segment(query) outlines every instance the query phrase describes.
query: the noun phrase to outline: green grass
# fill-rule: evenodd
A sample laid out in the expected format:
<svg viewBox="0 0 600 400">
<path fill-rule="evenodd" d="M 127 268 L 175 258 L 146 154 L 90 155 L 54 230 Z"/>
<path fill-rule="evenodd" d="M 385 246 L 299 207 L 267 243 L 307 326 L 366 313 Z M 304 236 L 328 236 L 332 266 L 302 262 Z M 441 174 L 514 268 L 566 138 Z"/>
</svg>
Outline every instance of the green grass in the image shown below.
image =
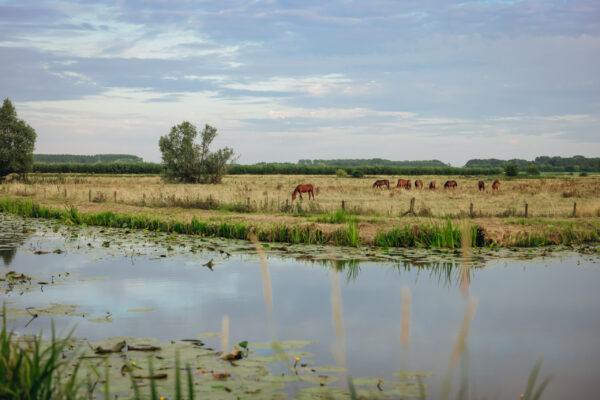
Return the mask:
<svg viewBox="0 0 600 400">
<path fill-rule="evenodd" d="M 392 247 L 410 247 L 433 248 L 450 248 L 452 249 L 461 247 L 461 229 L 459 225 L 453 224 L 449 219 L 444 223 L 434 222 L 411 225 L 401 225 L 391 231 L 383 232 L 378 232 L 375 239 L 375 244 L 379 246 Z M 473 225 L 469 227 L 469 236 L 470 246 L 475 247 L 485 245 L 481 232 L 477 227 Z"/>
<path fill-rule="evenodd" d="M 78 379 L 78 365 L 76 365 L 70 377 L 65 383 L 61 382 L 61 377 L 66 367 L 71 365 L 74 360 L 70 357 L 64 358 L 60 357 L 68 347 L 68 338 L 63 340 L 56 339 L 53 325 L 51 340 L 48 345 L 42 345 L 41 336 L 20 344 L 15 338 L 14 332 L 8 332 L 6 326 L 6 311 L 3 306 L 2 329 L 0 333 L 0 399 L 38 399 L 43 400 L 84 398 L 84 391 L 80 392 L 83 386 Z"/>
<path fill-rule="evenodd" d="M 136 214 L 116 213 L 109 211 L 94 213 L 81 213 L 73 206 L 60 210 L 44 207 L 30 200 L 14 200 L 10 198 L 0 199 L 0 212 L 15 214 L 25 217 L 55 219 L 71 225 L 101 226 L 117 228 L 144 229 L 151 231 L 167 232 L 248 240 L 252 230 L 262 242 L 285 242 L 297 244 L 324 244 L 329 243 L 338 245 L 359 246 L 358 223 L 352 222 L 330 234 L 326 234 L 315 226 L 301 225 L 274 224 L 267 226 L 257 225 L 241 222 L 220 220 L 212 221 L 202 221 L 194 216 L 189 222 L 185 222 L 176 220 L 166 221 L 149 216 Z"/>
</svg>

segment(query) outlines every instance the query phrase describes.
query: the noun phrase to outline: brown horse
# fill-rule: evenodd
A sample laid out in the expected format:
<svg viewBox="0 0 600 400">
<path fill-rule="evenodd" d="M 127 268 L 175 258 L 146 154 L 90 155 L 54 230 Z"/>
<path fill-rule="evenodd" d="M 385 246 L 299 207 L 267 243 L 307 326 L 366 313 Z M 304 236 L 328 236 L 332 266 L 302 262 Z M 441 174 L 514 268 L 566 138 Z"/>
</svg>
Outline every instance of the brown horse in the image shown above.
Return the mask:
<svg viewBox="0 0 600 400">
<path fill-rule="evenodd" d="M 402 188 L 410 190 L 412 185 L 410 180 L 400 179 L 399 179 L 397 183 L 397 188 Z"/>
<path fill-rule="evenodd" d="M 499 180 L 495 180 L 492 185 L 492 189 L 495 190 L 499 190 L 499 184 L 500 184 Z"/>
<path fill-rule="evenodd" d="M 415 189 L 422 189 L 423 187 L 423 181 L 421 180 L 415 180 L 414 185 L 415 185 Z"/>
<path fill-rule="evenodd" d="M 450 180 L 445 182 L 444 187 L 445 189 L 450 188 L 455 189 L 457 186 L 457 182 L 453 180 Z"/>
<path fill-rule="evenodd" d="M 482 180 L 478 181 L 478 190 L 480 191 L 485 190 L 485 185 L 484 181 L 480 181 Z"/>
<path fill-rule="evenodd" d="M 431 190 L 435 190 L 436 188 L 436 183 L 435 181 L 431 181 L 429 185 L 429 189 Z"/>
<path fill-rule="evenodd" d="M 389 190 L 390 186 L 389 180 L 377 180 L 373 185 L 372 187 L 375 188 L 382 188 L 380 187 L 386 186 Z"/>
<path fill-rule="evenodd" d="M 302 193 L 304 193 L 308 192 L 309 197 L 309 201 L 311 197 L 311 194 L 314 201 L 314 188 L 312 184 L 299 184 L 295 189 L 292 195 L 292 201 L 295 200 L 297 193 L 300 197 L 300 199 L 304 199 L 302 197 Z"/>
</svg>

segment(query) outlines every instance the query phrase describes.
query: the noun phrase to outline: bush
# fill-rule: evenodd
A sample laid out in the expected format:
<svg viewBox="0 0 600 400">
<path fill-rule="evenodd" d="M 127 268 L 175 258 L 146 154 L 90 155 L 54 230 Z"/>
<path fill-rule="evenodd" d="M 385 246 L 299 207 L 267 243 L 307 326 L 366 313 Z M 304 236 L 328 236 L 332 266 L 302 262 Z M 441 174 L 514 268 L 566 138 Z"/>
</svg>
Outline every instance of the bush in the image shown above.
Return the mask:
<svg viewBox="0 0 600 400">
<path fill-rule="evenodd" d="M 585 172 L 582 172 L 578 175 L 582 177 L 588 176 L 588 173 L 584 171 Z"/>
<path fill-rule="evenodd" d="M 352 177 L 357 178 L 362 178 L 364 176 L 364 172 L 360 169 L 353 169 L 351 173 Z"/>
<path fill-rule="evenodd" d="M 335 173 L 337 177 L 343 178 L 348 176 L 348 174 L 345 170 L 341 169 L 337 169 Z"/>
<path fill-rule="evenodd" d="M 505 169 L 505 172 L 506 176 L 517 176 L 519 172 L 519 169 L 517 165 L 515 164 L 507 164 L 504 169 Z"/>
<path fill-rule="evenodd" d="M 535 164 L 531 164 L 527 167 L 527 171 L 526 169 L 528 175 L 540 175 L 540 171 L 539 170 Z"/>
</svg>

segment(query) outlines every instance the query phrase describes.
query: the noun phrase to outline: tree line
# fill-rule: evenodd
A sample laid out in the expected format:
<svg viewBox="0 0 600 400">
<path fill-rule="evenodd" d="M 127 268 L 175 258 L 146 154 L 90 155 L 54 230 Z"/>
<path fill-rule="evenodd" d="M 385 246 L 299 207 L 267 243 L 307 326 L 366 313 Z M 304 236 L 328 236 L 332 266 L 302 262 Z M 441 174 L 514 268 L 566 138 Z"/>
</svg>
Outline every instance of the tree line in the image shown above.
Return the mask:
<svg viewBox="0 0 600 400">
<path fill-rule="evenodd" d="M 593 172 L 600 171 L 600 158 L 589 158 L 579 155 L 571 157 L 559 157 L 541 156 L 537 157 L 532 161 L 521 159 L 504 160 L 492 158 L 488 159 L 473 159 L 468 161 L 465 166 L 471 168 L 504 168 L 508 165 L 516 165 L 519 170 L 526 170 L 533 165 L 540 171 L 545 172 Z"/>
<path fill-rule="evenodd" d="M 33 171 L 45 173 L 87 173 L 110 174 L 161 174 L 164 169 L 163 165 L 159 163 L 141 162 L 112 162 L 108 163 L 33 163 Z"/>
<path fill-rule="evenodd" d="M 503 173 L 503 168 L 472 168 L 450 167 L 406 167 L 384 166 L 360 167 L 345 167 L 321 166 L 275 163 L 262 163 L 264 164 L 244 165 L 234 164 L 229 166 L 227 173 L 233 175 L 273 175 L 277 174 L 286 175 L 335 175 L 340 170 L 351 176 L 376 175 L 494 175 Z M 143 162 L 139 163 L 104 163 L 88 164 L 66 163 L 35 163 L 32 170 L 44 173 L 86 173 L 109 174 L 165 174 L 165 166 L 160 163 Z"/>
<path fill-rule="evenodd" d="M 427 160 L 405 161 L 395 161 L 378 158 L 373 158 L 371 159 L 316 159 L 312 160 L 308 159 L 302 159 L 297 162 L 298 165 L 330 166 L 345 167 L 367 167 L 384 166 L 407 167 L 447 167 L 448 165 L 438 160 Z"/>
<path fill-rule="evenodd" d="M 39 163 L 81 163 L 85 164 L 102 163 L 111 163 L 115 162 L 126 163 L 134 163 L 143 162 L 143 159 L 139 156 L 127 154 L 107 154 L 85 155 L 61 154 L 33 154 L 34 162 Z"/>
</svg>

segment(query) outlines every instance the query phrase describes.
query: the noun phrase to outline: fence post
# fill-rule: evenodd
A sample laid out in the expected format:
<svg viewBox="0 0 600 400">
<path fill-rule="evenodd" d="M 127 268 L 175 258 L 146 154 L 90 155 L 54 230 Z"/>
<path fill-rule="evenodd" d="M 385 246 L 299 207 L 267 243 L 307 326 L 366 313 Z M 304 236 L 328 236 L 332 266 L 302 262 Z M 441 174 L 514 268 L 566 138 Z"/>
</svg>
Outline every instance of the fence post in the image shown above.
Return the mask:
<svg viewBox="0 0 600 400">
<path fill-rule="evenodd" d="M 469 210 L 470 214 L 470 217 L 473 218 L 473 204 L 471 201 L 470 206 L 470 212 Z"/>
<path fill-rule="evenodd" d="M 92 200 L 92 193 L 91 188 L 88 193 L 88 201 L 91 202 Z"/>
<path fill-rule="evenodd" d="M 113 194 L 114 202 L 115 204 L 117 201 L 117 193 L 115 190 Z"/>
<path fill-rule="evenodd" d="M 143 204 L 145 207 L 146 203 L 146 195 L 144 192 L 143 197 Z"/>
<path fill-rule="evenodd" d="M 343 211 L 345 211 L 345 202 L 343 199 L 341 205 Z"/>
<path fill-rule="evenodd" d="M 573 206 L 573 210 L 572 217 L 575 217 L 576 215 L 576 202 L 574 202 Z"/>
<path fill-rule="evenodd" d="M 525 217 L 528 217 L 528 205 L 529 204 L 525 203 Z"/>
<path fill-rule="evenodd" d="M 408 211 L 403 214 L 403 216 L 410 214 L 411 214 L 414 216 L 416 216 L 416 214 L 414 210 L 415 199 L 413 196 L 410 201 L 410 207 Z"/>
<path fill-rule="evenodd" d="M 68 197 L 67 196 L 67 190 L 68 189 L 64 188 L 64 198 Z"/>
</svg>

